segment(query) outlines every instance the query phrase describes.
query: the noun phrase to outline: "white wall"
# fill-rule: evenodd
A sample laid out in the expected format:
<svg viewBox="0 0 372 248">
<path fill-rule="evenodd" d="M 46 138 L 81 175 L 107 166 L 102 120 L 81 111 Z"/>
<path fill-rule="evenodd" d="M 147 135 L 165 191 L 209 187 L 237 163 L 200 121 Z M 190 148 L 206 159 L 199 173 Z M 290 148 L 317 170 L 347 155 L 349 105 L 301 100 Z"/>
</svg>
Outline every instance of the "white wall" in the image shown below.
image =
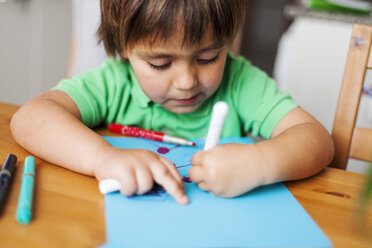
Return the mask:
<svg viewBox="0 0 372 248">
<path fill-rule="evenodd" d="M 344 69 L 352 28 L 352 24 L 328 21 L 309 18 L 297 18 L 285 34 L 280 41 L 276 64 L 274 72 L 274 76 L 282 90 L 291 94 L 296 102 L 312 114 L 325 125 L 328 130 L 331 130 Z"/>
<path fill-rule="evenodd" d="M 353 26 L 351 23 L 347 23 L 303 17 L 297 17 L 288 31 L 284 34 L 280 42 L 274 71 L 274 75 L 280 88 L 285 92 L 290 93 L 296 102 L 316 118 L 331 132 L 345 65 Z M 363 96 L 361 102 L 357 122 L 358 125 L 372 128 L 372 109 L 371 98 Z M 367 166 L 366 162 L 361 162 L 354 160 L 349 160 L 347 168 L 348 170 L 362 173 L 366 172 Z M 370 84 L 372 78 L 369 72 L 366 77 L 366 83 Z"/>
<path fill-rule="evenodd" d="M 69 55 L 71 40 L 72 13 L 71 0 L 66 1 L 52 0 L 13 0 L 0 5 L 0 101 L 19 105 L 24 103 L 31 98 L 49 89 L 58 83 L 62 78 L 66 77 L 67 69 L 69 61 Z"/>
</svg>

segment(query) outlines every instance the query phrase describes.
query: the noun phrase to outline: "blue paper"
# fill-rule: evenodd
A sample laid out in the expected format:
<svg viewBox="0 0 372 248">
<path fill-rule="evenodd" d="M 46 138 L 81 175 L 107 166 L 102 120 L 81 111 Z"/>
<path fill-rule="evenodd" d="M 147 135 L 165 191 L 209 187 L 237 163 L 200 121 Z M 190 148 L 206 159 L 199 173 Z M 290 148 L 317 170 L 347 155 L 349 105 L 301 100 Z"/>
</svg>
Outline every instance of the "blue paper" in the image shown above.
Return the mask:
<svg viewBox="0 0 372 248">
<path fill-rule="evenodd" d="M 102 247 L 260 247 L 332 247 L 331 243 L 302 207 L 282 183 L 257 188 L 239 197 L 226 199 L 215 196 L 198 188 L 196 184 L 191 182 L 188 177 L 188 171 L 191 166 L 190 159 L 195 152 L 203 148 L 204 140 L 193 140 L 197 143 L 197 147 L 184 147 L 137 138 L 106 137 L 104 138 L 114 146 L 129 149 L 140 148 L 147 149 L 158 153 L 172 161 L 178 169 L 184 180 L 186 194 L 191 202 L 185 206 L 177 204 L 162 188 L 155 189 L 143 196 L 126 197 L 117 192 L 105 195 L 105 208 L 107 243 Z M 219 143 L 253 143 L 249 138 L 223 138 Z"/>
</svg>

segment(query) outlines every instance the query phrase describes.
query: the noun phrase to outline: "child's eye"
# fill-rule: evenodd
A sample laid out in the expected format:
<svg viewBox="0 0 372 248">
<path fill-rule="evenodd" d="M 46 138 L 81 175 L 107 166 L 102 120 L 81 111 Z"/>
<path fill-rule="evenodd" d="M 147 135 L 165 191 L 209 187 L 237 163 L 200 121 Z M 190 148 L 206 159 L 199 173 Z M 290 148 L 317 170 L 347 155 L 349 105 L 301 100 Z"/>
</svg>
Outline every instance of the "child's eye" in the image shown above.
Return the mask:
<svg viewBox="0 0 372 248">
<path fill-rule="evenodd" d="M 217 54 L 214 58 L 210 59 L 197 59 L 197 62 L 200 64 L 207 65 L 205 64 L 210 64 L 216 62 L 216 61 L 218 57 L 218 56 Z"/>
<path fill-rule="evenodd" d="M 156 65 L 149 63 L 148 63 L 152 69 L 159 71 L 162 71 L 168 69 L 170 67 L 171 63 L 164 64 L 162 65 Z"/>
</svg>

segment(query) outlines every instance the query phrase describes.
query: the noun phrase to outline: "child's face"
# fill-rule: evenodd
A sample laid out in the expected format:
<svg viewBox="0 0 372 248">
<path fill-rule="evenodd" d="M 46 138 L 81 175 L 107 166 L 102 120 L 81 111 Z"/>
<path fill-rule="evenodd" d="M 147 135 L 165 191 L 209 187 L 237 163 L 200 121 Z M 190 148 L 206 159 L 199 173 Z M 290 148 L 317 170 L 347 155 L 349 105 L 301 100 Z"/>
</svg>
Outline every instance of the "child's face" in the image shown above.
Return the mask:
<svg viewBox="0 0 372 248">
<path fill-rule="evenodd" d="M 227 45 L 215 44 L 211 34 L 206 34 L 198 46 L 182 46 L 182 40 L 175 37 L 183 37 L 175 33 L 168 41 L 161 43 L 159 42 L 149 46 L 144 42 L 136 44 L 123 56 L 129 60 L 140 85 L 143 90 L 150 99 L 159 104 L 170 111 L 177 113 L 187 113 L 195 111 L 202 103 L 216 91 L 220 84 L 223 75 L 227 51 Z"/>
</svg>

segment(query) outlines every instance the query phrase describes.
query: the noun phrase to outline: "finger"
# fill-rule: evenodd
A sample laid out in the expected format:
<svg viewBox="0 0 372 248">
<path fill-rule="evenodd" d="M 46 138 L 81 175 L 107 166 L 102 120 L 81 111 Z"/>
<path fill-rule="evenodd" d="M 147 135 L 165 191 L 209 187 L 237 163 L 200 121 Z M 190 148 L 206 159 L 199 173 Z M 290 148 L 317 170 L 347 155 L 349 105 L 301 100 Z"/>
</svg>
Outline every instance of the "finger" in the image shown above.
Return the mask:
<svg viewBox="0 0 372 248">
<path fill-rule="evenodd" d="M 197 166 L 202 165 L 202 161 L 205 153 L 205 151 L 200 151 L 196 152 L 192 157 L 191 160 L 191 164 Z"/>
<path fill-rule="evenodd" d="M 135 173 L 137 181 L 137 189 L 136 194 L 141 195 L 147 192 L 152 189 L 154 184 L 151 172 L 148 169 L 144 168 L 138 168 Z"/>
<path fill-rule="evenodd" d="M 204 169 L 202 167 L 198 166 L 196 166 L 192 165 L 192 166 L 189 170 L 188 175 L 191 180 L 196 183 L 201 183 L 199 182 L 204 181 Z"/>
<path fill-rule="evenodd" d="M 198 187 L 203 190 L 206 191 L 210 191 L 210 189 L 205 182 L 200 182 L 199 184 L 198 182 Z"/>
<path fill-rule="evenodd" d="M 183 205 L 188 203 L 189 201 L 186 195 L 185 194 L 183 187 L 181 187 L 170 171 L 162 164 L 160 165 L 154 166 L 152 167 L 152 171 L 155 182 L 163 186 L 163 187 L 178 203 Z"/>
<path fill-rule="evenodd" d="M 175 165 L 169 160 L 163 157 L 160 157 L 160 160 L 165 164 L 172 174 L 173 176 L 177 181 L 180 185 L 182 187 L 184 187 L 183 180 L 182 182 L 182 177 L 179 172 Z"/>
<path fill-rule="evenodd" d="M 123 173 L 121 173 L 119 181 L 121 185 L 121 191 L 120 189 L 121 194 L 125 195 L 126 196 L 130 196 L 136 193 L 137 191 L 137 187 L 138 187 L 136 178 L 133 170 L 128 170 L 130 171 L 126 171 Z"/>
</svg>

